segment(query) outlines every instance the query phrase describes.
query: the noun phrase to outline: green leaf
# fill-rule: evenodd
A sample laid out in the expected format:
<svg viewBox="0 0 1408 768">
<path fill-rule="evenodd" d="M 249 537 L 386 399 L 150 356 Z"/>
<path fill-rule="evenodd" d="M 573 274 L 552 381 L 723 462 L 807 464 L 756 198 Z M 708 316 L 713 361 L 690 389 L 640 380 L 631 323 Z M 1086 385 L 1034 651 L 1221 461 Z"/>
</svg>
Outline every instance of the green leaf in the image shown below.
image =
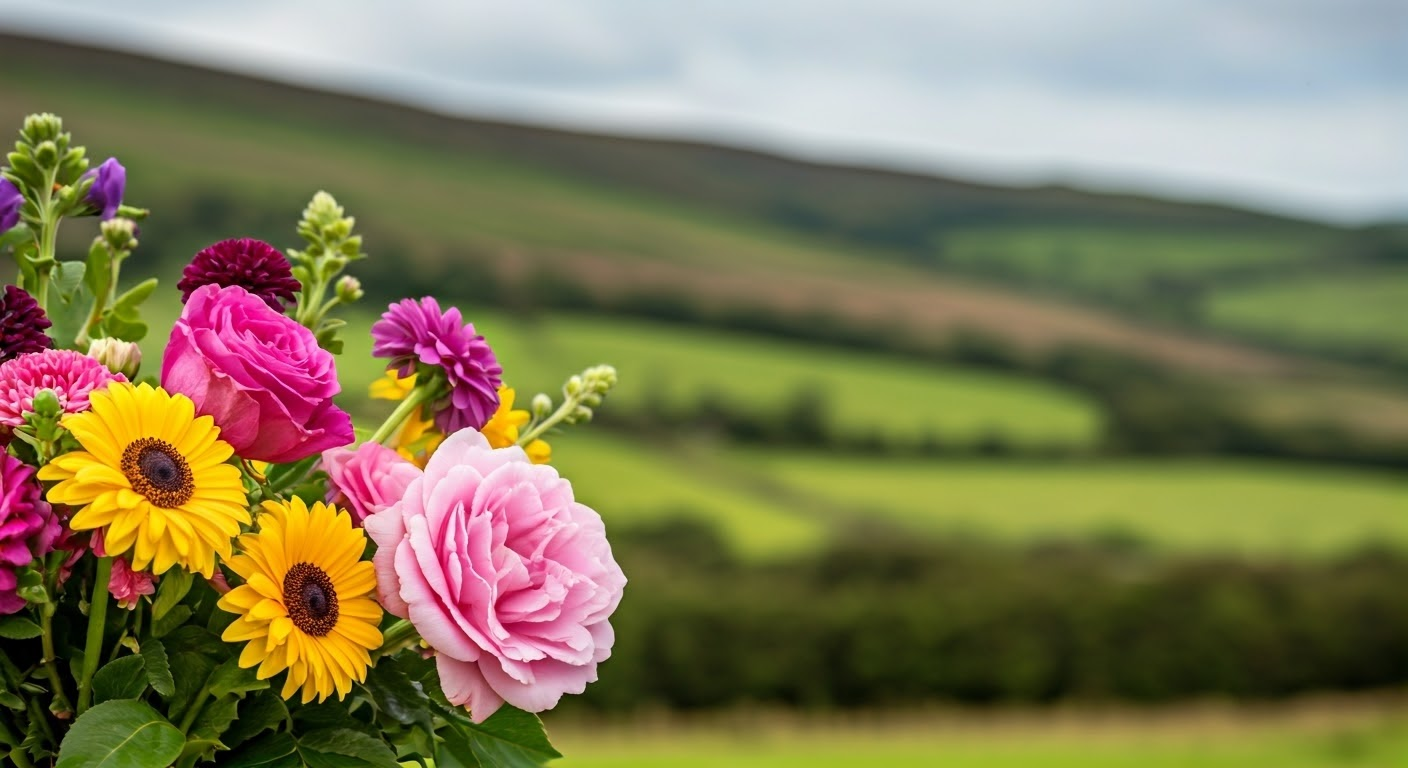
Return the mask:
<svg viewBox="0 0 1408 768">
<path fill-rule="evenodd" d="M 66 300 L 74 298 L 76 293 L 83 284 L 83 280 L 86 269 L 86 263 L 82 261 L 58 261 L 51 273 L 52 287 L 58 295 Z"/>
<path fill-rule="evenodd" d="M 19 640 L 36 638 L 42 636 L 42 628 L 37 624 L 25 618 L 18 616 L 8 616 L 0 620 L 0 636 L 6 639 Z"/>
<path fill-rule="evenodd" d="M 26 706 L 25 700 L 13 692 L 6 690 L 0 690 L 0 705 L 13 710 L 23 710 Z"/>
<path fill-rule="evenodd" d="M 105 246 L 103 238 L 99 237 L 95 239 L 91 246 L 88 254 L 84 276 L 84 283 L 93 296 L 107 296 L 108 283 L 111 278 L 112 260 L 108 250 Z"/>
<path fill-rule="evenodd" d="M 169 653 L 190 652 L 200 654 L 218 662 L 232 655 L 233 646 L 223 641 L 216 635 L 203 627 L 192 625 L 185 625 L 170 632 L 163 640 Z"/>
<path fill-rule="evenodd" d="M 233 694 L 206 702 L 196 719 L 192 724 L 189 736 L 196 738 L 218 741 L 220 737 L 237 717 L 239 700 Z"/>
<path fill-rule="evenodd" d="M 135 313 L 138 309 L 153 293 L 159 282 L 157 278 L 149 278 L 125 292 L 116 298 L 113 307 L 115 312 L 122 314 Z"/>
<path fill-rule="evenodd" d="M 149 684 L 160 696 L 169 697 L 174 693 L 174 683 L 169 664 L 169 660 L 163 643 L 158 640 L 150 640 L 141 645 L 141 654 L 144 661 L 144 668 Z"/>
<path fill-rule="evenodd" d="M 434 732 L 430 707 L 430 699 L 419 685 L 411 681 L 392 659 L 385 659 L 369 670 L 364 686 L 371 694 L 378 708 L 396 721 L 405 725 L 419 724 L 428 732 Z"/>
<path fill-rule="evenodd" d="M 359 731 L 343 729 L 326 729 L 305 734 L 298 741 L 298 749 L 305 762 L 344 765 L 349 763 L 340 760 L 320 761 L 319 757 L 336 756 L 352 758 L 354 765 L 369 766 L 373 768 L 401 768 L 393 751 L 381 740 Z"/>
<path fill-rule="evenodd" d="M 160 619 L 153 621 L 151 629 L 152 636 L 156 638 L 162 638 L 184 624 L 192 616 L 192 611 L 188 606 L 178 605 L 173 608 Z"/>
<path fill-rule="evenodd" d="M 177 728 L 164 719 L 148 705 L 135 700 L 115 700 L 94 706 L 77 719 L 63 740 L 56 768 L 168 768 L 179 756 L 186 740 Z"/>
<path fill-rule="evenodd" d="M 170 569 L 161 578 L 152 606 L 152 616 L 154 620 L 160 620 L 185 597 L 190 590 L 194 582 L 194 574 L 183 569 Z"/>
<path fill-rule="evenodd" d="M 289 712 L 283 700 L 273 690 L 266 690 L 243 700 L 238 709 L 238 717 L 229 730 L 225 732 L 222 741 L 233 749 L 266 730 L 277 730 L 279 726 L 290 720 Z"/>
<path fill-rule="evenodd" d="M 96 672 L 92 681 L 94 699 L 96 703 L 117 699 L 135 699 L 145 690 L 148 683 L 143 656 L 131 655 L 117 659 L 105 665 Z"/>
<path fill-rule="evenodd" d="M 219 759 L 218 764 L 224 768 L 299 768 L 302 764 L 294 738 L 289 733 L 278 733 L 265 735 L 248 743 Z"/>
<path fill-rule="evenodd" d="M 468 735 L 474 755 L 485 768 L 535 768 L 562 755 L 550 744 L 539 717 L 506 704 L 482 723 L 462 726 Z"/>
<path fill-rule="evenodd" d="M 346 705 L 336 701 L 329 701 L 318 704 L 301 706 L 292 714 L 300 732 L 341 729 L 359 731 L 374 737 L 379 735 L 379 730 L 375 725 L 363 722 L 352 716 Z"/>
<path fill-rule="evenodd" d="M 470 744 L 469 737 L 459 730 L 452 727 L 444 730 L 441 735 L 443 740 L 437 745 L 435 756 L 436 768 L 480 768 L 480 764 Z"/>
<path fill-rule="evenodd" d="M 262 690 L 268 688 L 270 684 L 268 680 L 259 680 L 256 676 L 256 668 L 243 669 L 238 666 L 237 659 L 231 658 L 223 663 L 211 676 L 209 682 L 210 696 L 221 697 L 227 694 L 242 694 L 252 691 Z"/>
<path fill-rule="evenodd" d="M 217 664 L 210 659 L 194 652 L 179 652 L 171 655 L 170 660 L 171 669 L 175 683 L 175 689 L 171 697 L 167 697 L 169 704 L 167 712 L 169 717 L 179 722 L 189 708 L 194 705 L 199 697 L 203 696 L 206 685 Z"/>
</svg>

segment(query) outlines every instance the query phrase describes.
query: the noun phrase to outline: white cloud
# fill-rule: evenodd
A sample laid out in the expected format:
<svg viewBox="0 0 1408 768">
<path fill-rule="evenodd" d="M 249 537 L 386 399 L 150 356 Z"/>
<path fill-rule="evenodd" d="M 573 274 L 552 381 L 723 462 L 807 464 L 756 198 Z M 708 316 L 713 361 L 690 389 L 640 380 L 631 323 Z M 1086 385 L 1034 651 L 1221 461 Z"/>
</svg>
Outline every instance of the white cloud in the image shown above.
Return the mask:
<svg viewBox="0 0 1408 768">
<path fill-rule="evenodd" d="M 867 160 L 1029 182 L 1068 178 L 1113 187 L 1235 200 L 1348 221 L 1408 212 L 1408 3 L 1397 0 L 1078 0 L 930 1 L 717 0 L 706 3 L 547 0 L 369 3 L 254 0 L 233 6 L 168 1 L 124 4 L 149 12 L 141 19 L 122 19 L 97 0 L 41 5 L 0 0 L 0 14 L 11 26 L 123 41 L 134 48 L 290 79 L 381 93 L 453 112 L 494 115 L 634 132 L 721 138 L 814 157 Z"/>
</svg>

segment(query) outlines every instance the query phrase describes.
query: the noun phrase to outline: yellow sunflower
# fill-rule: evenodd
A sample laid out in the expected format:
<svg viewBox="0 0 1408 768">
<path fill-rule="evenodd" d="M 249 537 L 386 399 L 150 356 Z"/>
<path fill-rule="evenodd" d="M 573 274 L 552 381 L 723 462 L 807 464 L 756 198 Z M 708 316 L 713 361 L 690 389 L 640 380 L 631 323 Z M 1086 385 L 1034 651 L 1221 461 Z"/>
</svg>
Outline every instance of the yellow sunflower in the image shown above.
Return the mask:
<svg viewBox="0 0 1408 768">
<path fill-rule="evenodd" d="M 383 611 L 370 596 L 376 588 L 373 564 L 360 560 L 367 542 L 363 530 L 354 527 L 348 513 L 318 501 L 309 507 L 298 497 L 288 502 L 266 502 L 258 519 L 258 531 L 240 536 L 240 553 L 225 563 L 245 581 L 220 599 L 217 606 L 240 616 L 223 632 L 222 639 L 229 642 L 248 641 L 239 658 L 241 668 L 258 666 L 257 677 L 264 680 L 288 669 L 281 695 L 287 700 L 301 688 L 303 703 L 337 694 L 340 699 L 350 692 L 352 680 L 363 682 L 371 662 L 369 651 L 379 647 L 383 639 L 378 627 Z"/>
<path fill-rule="evenodd" d="M 232 456 L 232 446 L 218 439 L 219 431 L 209 416 L 196 417 L 191 399 L 149 386 L 118 382 L 90 396 L 91 410 L 66 417 L 63 423 L 84 449 L 59 456 L 38 471 L 40 480 L 59 482 L 46 494 L 51 502 L 81 507 L 68 522 L 73 530 L 105 529 L 105 551 L 113 556 L 131 552 L 132 568 L 161 574 L 176 565 L 208 577 L 213 574 L 216 556 L 229 557 L 233 539 L 251 518 L 239 470 L 226 462 Z"/>
</svg>

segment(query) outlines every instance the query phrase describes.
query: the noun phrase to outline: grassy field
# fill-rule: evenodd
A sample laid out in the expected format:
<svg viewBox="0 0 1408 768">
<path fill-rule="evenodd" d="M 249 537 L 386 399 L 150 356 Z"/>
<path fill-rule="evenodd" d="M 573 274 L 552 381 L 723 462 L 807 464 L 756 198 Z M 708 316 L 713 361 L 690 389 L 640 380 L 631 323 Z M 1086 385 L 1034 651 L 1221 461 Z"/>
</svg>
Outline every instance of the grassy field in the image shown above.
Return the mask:
<svg viewBox="0 0 1408 768">
<path fill-rule="evenodd" d="M 1402 703 L 1365 706 L 1352 703 L 1330 702 L 1259 709 L 1251 707 L 1193 706 L 1166 711 L 1085 711 L 937 713 L 927 718 L 913 714 L 867 720 L 782 718 L 774 714 L 688 722 L 594 724 L 548 723 L 555 742 L 566 758 L 553 764 L 561 768 L 847 768 L 858 766 L 930 766 L 948 768 L 1397 768 L 1408 754 L 1408 713 Z"/>
<path fill-rule="evenodd" d="M 1165 551 L 1242 553 L 1266 555 L 1329 555 L 1370 543 L 1408 546 L 1408 478 L 1390 473 L 1227 460 L 1161 461 L 1024 462 L 867 459 L 783 451 L 747 451 L 710 444 L 649 448 L 598 430 L 571 433 L 555 440 L 555 463 L 574 483 L 581 498 L 597 506 L 609 523 L 628 525 L 658 518 L 661 509 L 716 520 L 734 544 L 751 555 L 769 555 L 781 541 L 789 551 L 819 542 L 839 523 L 871 519 L 931 534 L 966 535 L 1015 542 L 1112 536 L 1133 537 Z"/>
<path fill-rule="evenodd" d="M 1354 348 L 1368 347 L 1397 350 L 1397 361 L 1408 361 L 1408 270 L 1389 273 L 1307 277 L 1261 284 L 1214 294 L 1208 305 L 1209 321 L 1217 326 L 1267 337 L 1307 343 L 1323 348 L 1339 346 Z"/>
<path fill-rule="evenodd" d="M 916 443 L 929 436 L 960 445 L 995 436 L 1013 444 L 1088 450 L 1099 438 L 1103 424 L 1097 405 L 1077 392 L 1033 380 L 965 368 L 909 362 L 891 357 L 792 344 L 740 334 L 591 316 L 556 315 L 527 319 L 466 306 L 466 314 L 493 345 L 505 369 L 506 382 L 517 389 L 524 408 L 534 392 L 545 391 L 557 396 L 564 378 L 590 365 L 611 361 L 622 374 L 609 408 L 624 411 L 642 408 L 650 398 L 666 411 L 691 413 L 705 398 L 725 402 L 730 408 L 770 419 L 805 393 L 814 393 L 822 401 L 827 427 L 849 436 L 878 435 L 893 443 Z M 382 375 L 385 363 L 371 357 L 368 329 L 376 314 L 369 308 L 355 315 L 344 336 L 347 350 L 338 360 L 346 406 L 370 419 L 384 415 L 386 409 L 366 401 L 367 386 Z M 168 327 L 180 310 L 171 292 L 152 303 L 147 321 L 155 328 Z M 152 373 L 166 338 L 156 333 L 143 344 Z"/>
<path fill-rule="evenodd" d="M 1322 245 L 1303 236 L 1269 232 L 1236 234 L 1147 230 L 1005 228 L 990 230 L 961 230 L 942 239 L 942 260 L 945 264 L 1013 278 L 1063 286 L 1096 293 L 1127 294 L 1144 291 L 1153 280 L 1212 277 L 1220 273 L 1272 266 L 1289 266 L 1308 262 L 1322 254 Z"/>
</svg>

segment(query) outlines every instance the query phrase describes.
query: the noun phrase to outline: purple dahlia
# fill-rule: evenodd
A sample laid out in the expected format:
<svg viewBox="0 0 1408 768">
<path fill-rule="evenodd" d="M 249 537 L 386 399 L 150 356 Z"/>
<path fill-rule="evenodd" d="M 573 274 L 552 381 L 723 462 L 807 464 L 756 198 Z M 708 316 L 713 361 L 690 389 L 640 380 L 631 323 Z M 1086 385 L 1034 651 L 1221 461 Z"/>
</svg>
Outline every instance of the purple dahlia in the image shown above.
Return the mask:
<svg viewBox="0 0 1408 768">
<path fill-rule="evenodd" d="M 184 270 L 182 279 L 177 286 L 182 292 L 182 302 L 186 302 L 194 291 L 205 285 L 238 286 L 261 299 L 271 308 L 280 313 L 284 312 L 286 304 L 292 304 L 302 284 L 292 276 L 290 264 L 284 255 L 267 243 L 255 239 L 241 238 L 221 241 L 201 250 Z"/>
<path fill-rule="evenodd" d="M 7 285 L 0 299 L 0 362 L 9 360 L 25 354 L 52 348 L 53 342 L 44 331 L 52 325 L 43 310 L 29 293 L 13 285 Z"/>
<path fill-rule="evenodd" d="M 41 498 L 42 489 L 35 477 L 35 469 L 8 454 L 0 454 L 0 614 L 13 614 L 25 608 L 25 601 L 18 593 L 18 569 L 29 565 L 35 558 L 48 555 L 63 529 L 49 503 Z"/>
<path fill-rule="evenodd" d="M 426 297 L 417 302 L 408 298 L 392 305 L 371 328 L 374 356 L 391 359 L 388 368 L 395 368 L 401 377 L 411 376 L 422 365 L 442 372 L 450 391 L 443 399 L 433 404 L 436 425 L 443 433 L 450 434 L 466 427 L 479 430 L 488 422 L 498 407 L 502 369 L 484 337 L 476 332 L 473 324 L 464 322 L 458 309 L 453 307 L 443 313 L 434 298 Z"/>
</svg>

